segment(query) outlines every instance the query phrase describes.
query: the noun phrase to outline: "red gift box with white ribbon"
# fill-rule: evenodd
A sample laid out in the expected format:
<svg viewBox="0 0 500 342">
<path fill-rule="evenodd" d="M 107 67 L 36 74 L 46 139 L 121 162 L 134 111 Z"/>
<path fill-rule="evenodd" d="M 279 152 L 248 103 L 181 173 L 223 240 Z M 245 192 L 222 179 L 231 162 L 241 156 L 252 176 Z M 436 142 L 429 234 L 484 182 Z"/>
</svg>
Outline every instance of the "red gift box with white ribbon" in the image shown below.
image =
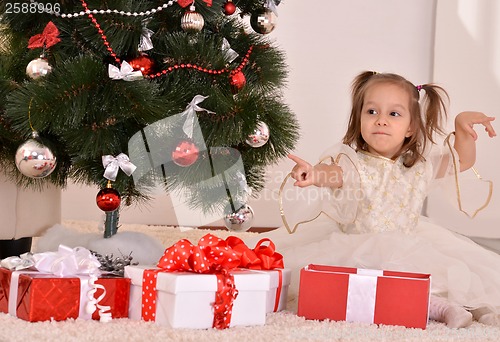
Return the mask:
<svg viewBox="0 0 500 342">
<path fill-rule="evenodd" d="M 425 329 L 428 321 L 431 279 L 430 274 L 375 270 L 310 264 L 301 270 L 300 277 L 298 308 L 297 314 L 307 319 L 330 320 L 405 326 L 411 328 L 418 328 Z"/>
<path fill-rule="evenodd" d="M 128 308 L 130 284 L 130 279 L 102 274 L 99 270 L 100 263 L 89 251 L 81 247 L 71 248 L 60 245 L 58 251 L 33 254 L 26 254 L 20 257 L 9 257 L 0 261 L 0 312 L 6 313 L 24 320 L 34 322 L 52 320 L 59 321 L 69 319 L 95 319 L 103 321 L 108 321 L 113 318 L 123 318 L 128 316 Z"/>
</svg>

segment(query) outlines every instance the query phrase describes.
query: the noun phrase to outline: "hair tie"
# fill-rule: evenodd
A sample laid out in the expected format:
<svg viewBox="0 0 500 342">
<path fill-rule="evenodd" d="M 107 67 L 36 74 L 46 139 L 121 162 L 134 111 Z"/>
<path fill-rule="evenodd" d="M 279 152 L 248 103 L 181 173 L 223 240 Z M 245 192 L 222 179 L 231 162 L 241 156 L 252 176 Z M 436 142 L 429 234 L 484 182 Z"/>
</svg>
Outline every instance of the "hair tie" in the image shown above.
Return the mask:
<svg viewBox="0 0 500 342">
<path fill-rule="evenodd" d="M 417 91 L 419 91 L 420 93 L 420 91 L 423 87 L 423 85 L 417 85 L 416 87 Z"/>
</svg>

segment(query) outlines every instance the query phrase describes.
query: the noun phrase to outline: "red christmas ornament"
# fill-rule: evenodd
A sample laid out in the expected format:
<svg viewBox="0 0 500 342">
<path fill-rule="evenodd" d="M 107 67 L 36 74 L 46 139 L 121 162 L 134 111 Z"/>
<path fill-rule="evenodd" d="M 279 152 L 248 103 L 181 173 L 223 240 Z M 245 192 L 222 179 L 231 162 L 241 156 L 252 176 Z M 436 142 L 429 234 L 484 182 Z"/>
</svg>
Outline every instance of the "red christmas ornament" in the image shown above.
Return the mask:
<svg viewBox="0 0 500 342">
<path fill-rule="evenodd" d="M 230 15 L 234 14 L 236 10 L 236 6 L 234 4 L 231 0 L 229 0 L 223 5 L 224 12 L 226 15 Z"/>
<path fill-rule="evenodd" d="M 199 154 L 199 150 L 195 144 L 191 141 L 186 140 L 180 142 L 176 147 L 172 153 L 172 159 L 175 164 L 182 167 L 186 167 L 191 165 L 197 161 Z"/>
<path fill-rule="evenodd" d="M 240 71 L 235 72 L 237 73 L 232 73 L 230 76 L 230 81 L 231 89 L 233 93 L 234 94 L 238 93 L 245 85 L 246 84 L 246 80 L 245 75 Z"/>
<path fill-rule="evenodd" d="M 120 205 L 121 201 L 121 197 L 118 191 L 112 188 L 109 181 L 107 187 L 99 191 L 96 197 L 96 202 L 98 207 L 102 210 L 106 212 L 113 211 L 117 209 Z"/>
<path fill-rule="evenodd" d="M 59 37 L 59 31 L 55 25 L 51 20 L 46 26 L 41 34 L 36 34 L 38 35 L 33 36 L 29 39 L 28 46 L 29 49 L 40 48 L 48 48 L 56 44 L 62 40 Z"/>
<path fill-rule="evenodd" d="M 146 55 L 142 55 L 140 56 L 135 58 L 128 62 L 132 67 L 135 71 L 141 71 L 143 75 L 148 75 L 152 73 L 154 67 L 154 63 L 153 59 Z"/>
</svg>

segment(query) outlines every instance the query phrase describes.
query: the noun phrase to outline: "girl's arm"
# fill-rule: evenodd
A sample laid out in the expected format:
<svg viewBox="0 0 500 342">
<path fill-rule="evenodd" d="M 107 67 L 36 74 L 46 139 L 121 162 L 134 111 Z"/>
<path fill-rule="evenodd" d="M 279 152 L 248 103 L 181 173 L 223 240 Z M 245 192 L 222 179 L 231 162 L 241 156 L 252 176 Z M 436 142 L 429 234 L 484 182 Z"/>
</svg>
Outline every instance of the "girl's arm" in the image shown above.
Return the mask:
<svg viewBox="0 0 500 342">
<path fill-rule="evenodd" d="M 296 163 L 291 173 L 291 177 L 297 181 L 293 185 L 300 187 L 306 187 L 312 185 L 320 187 L 340 188 L 343 184 L 342 175 L 342 169 L 337 165 L 333 164 L 329 165 L 325 164 L 318 164 L 314 166 L 298 157 L 291 154 L 287 156 Z"/>
<path fill-rule="evenodd" d="M 477 134 L 473 128 L 475 124 L 480 124 L 484 126 L 486 131 L 491 138 L 497 135 L 491 123 L 496 118 L 487 116 L 483 113 L 479 112 L 460 112 L 455 119 L 455 140 L 454 147 L 459 156 L 460 167 L 460 171 L 464 171 L 470 168 L 475 164 L 476 156 L 476 146 Z"/>
</svg>

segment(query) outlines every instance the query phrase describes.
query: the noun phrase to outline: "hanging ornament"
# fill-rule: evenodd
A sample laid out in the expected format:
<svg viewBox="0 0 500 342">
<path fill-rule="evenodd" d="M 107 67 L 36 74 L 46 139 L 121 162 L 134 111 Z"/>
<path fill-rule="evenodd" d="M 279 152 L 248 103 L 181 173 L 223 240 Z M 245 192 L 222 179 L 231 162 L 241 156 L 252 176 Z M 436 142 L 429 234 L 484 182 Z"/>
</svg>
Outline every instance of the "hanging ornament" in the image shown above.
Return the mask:
<svg viewBox="0 0 500 342">
<path fill-rule="evenodd" d="M 52 70 L 52 68 L 48 62 L 47 59 L 42 56 L 38 58 L 33 60 L 27 65 L 26 69 L 26 73 L 30 78 L 35 80 L 41 77 L 43 77 L 49 74 Z"/>
<path fill-rule="evenodd" d="M 152 73 L 153 73 L 154 64 L 154 60 L 146 54 L 142 54 L 142 55 L 135 58 L 128 62 L 135 72 L 136 71 L 140 71 L 144 75 L 148 75 Z"/>
<path fill-rule="evenodd" d="M 190 33 L 195 33 L 199 32 L 203 29 L 204 23 L 204 19 L 202 15 L 197 12 L 196 13 L 195 6 L 191 5 L 188 11 L 182 16 L 181 21 L 181 27 L 185 32 Z"/>
<path fill-rule="evenodd" d="M 146 19 L 142 20 L 142 32 L 138 46 L 138 51 L 142 51 L 141 52 L 150 50 L 154 47 L 152 42 L 151 37 L 154 33 L 153 31 L 147 28 L 147 24 L 151 21 L 151 18 Z"/>
<path fill-rule="evenodd" d="M 256 148 L 260 147 L 264 145 L 268 142 L 270 135 L 270 131 L 268 126 L 265 122 L 261 121 L 259 121 L 256 127 L 251 134 L 247 137 L 246 142 L 249 145 L 254 148 Z"/>
<path fill-rule="evenodd" d="M 236 9 L 236 7 L 232 1 L 233 0 L 229 0 L 223 5 L 224 13 L 224 14 L 229 15 L 231 15 L 235 13 Z"/>
<path fill-rule="evenodd" d="M 246 80 L 245 76 L 242 71 L 238 71 L 234 73 L 231 73 L 230 78 L 230 80 L 231 90 L 233 94 L 237 94 L 246 84 Z"/>
<path fill-rule="evenodd" d="M 267 34 L 273 31 L 276 25 L 277 21 L 277 17 L 275 13 L 271 10 L 267 8 L 262 8 L 252 13 L 250 19 L 250 24 L 254 31 L 261 34 Z"/>
<path fill-rule="evenodd" d="M 110 78 L 114 80 L 134 81 L 139 80 L 144 78 L 142 73 L 138 70 L 134 70 L 132 66 L 128 62 L 124 61 L 122 62 L 119 68 L 111 64 L 108 65 L 108 73 Z"/>
<path fill-rule="evenodd" d="M 15 162 L 18 169 L 25 176 L 32 178 L 43 178 L 51 174 L 54 170 L 56 166 L 56 158 L 51 150 L 41 142 L 37 132 L 33 131 L 31 139 L 20 145 L 15 154 Z"/>
<path fill-rule="evenodd" d="M 253 210 L 248 204 L 244 204 L 238 209 L 234 211 L 230 210 L 231 212 L 227 213 L 224 217 L 224 223 L 227 229 L 234 232 L 241 232 L 246 231 L 251 228 L 254 216 Z"/>
<path fill-rule="evenodd" d="M 198 158 L 199 154 L 199 150 L 197 146 L 190 140 L 183 140 L 178 144 L 172 152 L 172 161 L 177 165 L 182 167 L 186 167 L 190 166 L 196 162 Z"/>
<path fill-rule="evenodd" d="M 112 188 L 111 182 L 109 179 L 106 188 L 100 190 L 96 197 L 96 204 L 102 211 L 109 212 L 116 210 L 120 205 L 121 201 L 121 197 L 118 191 Z"/>
</svg>

